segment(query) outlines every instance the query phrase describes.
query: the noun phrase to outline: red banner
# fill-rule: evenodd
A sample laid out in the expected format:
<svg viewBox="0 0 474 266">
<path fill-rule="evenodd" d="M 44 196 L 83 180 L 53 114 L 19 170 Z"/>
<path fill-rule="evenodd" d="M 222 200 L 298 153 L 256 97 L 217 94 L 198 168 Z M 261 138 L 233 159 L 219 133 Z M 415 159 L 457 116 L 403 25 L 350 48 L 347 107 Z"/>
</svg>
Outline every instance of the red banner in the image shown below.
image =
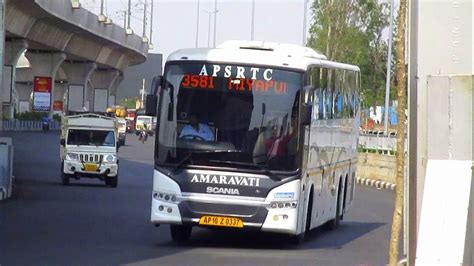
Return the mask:
<svg viewBox="0 0 474 266">
<path fill-rule="evenodd" d="M 63 109 L 63 102 L 61 101 L 54 101 L 53 106 L 53 110 L 56 111 L 62 111 Z"/>
<path fill-rule="evenodd" d="M 34 77 L 34 92 L 46 92 L 51 93 L 52 87 L 52 81 L 51 77 Z"/>
</svg>

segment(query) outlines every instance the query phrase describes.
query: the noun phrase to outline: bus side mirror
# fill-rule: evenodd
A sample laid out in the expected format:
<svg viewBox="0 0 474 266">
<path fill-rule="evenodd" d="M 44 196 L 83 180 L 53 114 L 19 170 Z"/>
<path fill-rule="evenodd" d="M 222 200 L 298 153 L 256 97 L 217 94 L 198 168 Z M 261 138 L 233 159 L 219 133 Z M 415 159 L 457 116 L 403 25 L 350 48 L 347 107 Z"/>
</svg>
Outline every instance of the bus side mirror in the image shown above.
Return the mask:
<svg viewBox="0 0 474 266">
<path fill-rule="evenodd" d="M 301 121 L 301 125 L 308 126 L 311 124 L 312 112 L 312 105 L 304 105 L 302 106 Z"/>
<path fill-rule="evenodd" d="M 65 146 L 65 139 L 60 139 L 60 144 L 61 146 Z"/>
<path fill-rule="evenodd" d="M 151 88 L 151 94 L 153 95 L 157 95 L 158 93 L 159 88 L 163 86 L 164 80 L 163 76 L 159 75 L 160 76 L 155 76 L 152 81 Z"/>
<path fill-rule="evenodd" d="M 147 116 L 156 116 L 157 112 L 157 95 L 148 95 L 146 96 L 146 100 L 145 111 Z"/>
</svg>

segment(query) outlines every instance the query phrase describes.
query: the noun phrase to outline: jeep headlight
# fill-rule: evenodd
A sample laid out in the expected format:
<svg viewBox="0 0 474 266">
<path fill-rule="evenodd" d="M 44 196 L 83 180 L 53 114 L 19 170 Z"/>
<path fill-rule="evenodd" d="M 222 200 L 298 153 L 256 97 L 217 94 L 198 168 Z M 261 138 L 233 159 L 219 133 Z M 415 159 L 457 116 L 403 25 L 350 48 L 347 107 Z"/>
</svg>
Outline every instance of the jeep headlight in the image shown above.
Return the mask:
<svg viewBox="0 0 474 266">
<path fill-rule="evenodd" d="M 66 156 L 66 160 L 73 161 L 79 161 L 79 155 L 76 153 L 67 153 Z"/>
<path fill-rule="evenodd" d="M 110 154 L 105 156 L 104 155 L 103 162 L 112 163 L 116 162 L 117 160 L 117 156 L 115 155 Z"/>
</svg>

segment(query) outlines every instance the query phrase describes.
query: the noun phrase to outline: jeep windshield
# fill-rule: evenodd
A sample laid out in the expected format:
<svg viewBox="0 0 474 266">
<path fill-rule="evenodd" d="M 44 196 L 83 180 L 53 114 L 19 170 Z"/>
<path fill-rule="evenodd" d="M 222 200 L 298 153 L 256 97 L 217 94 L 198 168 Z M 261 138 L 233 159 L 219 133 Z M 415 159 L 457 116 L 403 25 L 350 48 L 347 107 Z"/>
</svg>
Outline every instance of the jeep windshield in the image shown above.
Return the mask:
<svg viewBox="0 0 474 266">
<path fill-rule="evenodd" d="M 242 66 L 227 64 L 215 64 L 204 62 L 182 64 L 174 63 L 167 65 L 165 72 L 166 83 L 160 93 L 159 110 L 160 118 L 155 151 L 155 158 L 157 165 L 175 167 L 178 163 L 180 168 L 191 166 L 231 166 L 247 169 L 266 169 L 274 171 L 294 171 L 298 169 L 299 162 L 300 138 L 298 127 L 300 92 L 302 81 L 302 73 L 262 66 Z M 186 159 L 189 153 L 199 153 L 206 152 L 205 156 L 193 156 L 190 160 Z"/>
<path fill-rule="evenodd" d="M 73 129 L 69 129 L 67 139 L 67 145 L 75 145 L 96 146 L 100 146 L 115 147 L 115 135 L 114 131 L 98 130 Z"/>
</svg>

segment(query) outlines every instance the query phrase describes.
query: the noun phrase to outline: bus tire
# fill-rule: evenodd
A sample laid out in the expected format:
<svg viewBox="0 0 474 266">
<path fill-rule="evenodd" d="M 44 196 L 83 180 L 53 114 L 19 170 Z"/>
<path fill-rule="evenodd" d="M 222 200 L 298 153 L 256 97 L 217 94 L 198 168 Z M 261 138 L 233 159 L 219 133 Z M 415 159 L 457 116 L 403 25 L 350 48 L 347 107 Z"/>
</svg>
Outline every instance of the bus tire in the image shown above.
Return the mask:
<svg viewBox="0 0 474 266">
<path fill-rule="evenodd" d="M 290 237 L 290 243 L 293 245 L 298 246 L 302 244 L 304 242 L 305 238 L 305 232 L 302 233 L 297 235 L 295 235 Z"/>
<path fill-rule="evenodd" d="M 343 202 L 342 202 L 343 204 L 342 213 L 340 217 L 341 222 L 343 219 L 344 221 L 344 214 L 346 210 L 346 200 L 347 194 L 348 180 L 348 176 L 347 174 L 345 180 L 344 185 L 345 183 L 344 187 Z"/>
<path fill-rule="evenodd" d="M 110 177 L 106 177 L 105 181 L 106 185 L 110 186 L 111 187 L 116 188 L 118 185 L 118 175 Z"/>
<path fill-rule="evenodd" d="M 192 226 L 186 225 L 170 225 L 170 229 L 171 237 L 174 242 L 185 242 L 189 240 L 192 232 Z"/>
<path fill-rule="evenodd" d="M 340 217 L 341 219 L 340 212 L 340 207 L 341 189 L 341 182 L 339 182 L 338 190 L 337 195 L 337 202 L 336 209 L 335 218 L 330 221 L 329 220 L 328 227 L 330 230 L 334 230 L 339 226 L 340 222 Z"/>
<path fill-rule="evenodd" d="M 308 207 L 306 218 L 305 233 L 309 233 L 311 229 L 312 210 L 313 208 L 313 187 L 311 187 L 309 198 Z"/>
<path fill-rule="evenodd" d="M 297 235 L 291 237 L 291 241 L 290 242 L 295 245 L 299 245 L 303 243 L 305 241 L 306 237 L 306 236 L 310 231 L 310 227 L 312 214 L 313 194 L 313 186 L 310 191 L 308 206 L 308 209 L 306 215 L 306 220 L 305 227 L 303 232 Z"/>
</svg>

